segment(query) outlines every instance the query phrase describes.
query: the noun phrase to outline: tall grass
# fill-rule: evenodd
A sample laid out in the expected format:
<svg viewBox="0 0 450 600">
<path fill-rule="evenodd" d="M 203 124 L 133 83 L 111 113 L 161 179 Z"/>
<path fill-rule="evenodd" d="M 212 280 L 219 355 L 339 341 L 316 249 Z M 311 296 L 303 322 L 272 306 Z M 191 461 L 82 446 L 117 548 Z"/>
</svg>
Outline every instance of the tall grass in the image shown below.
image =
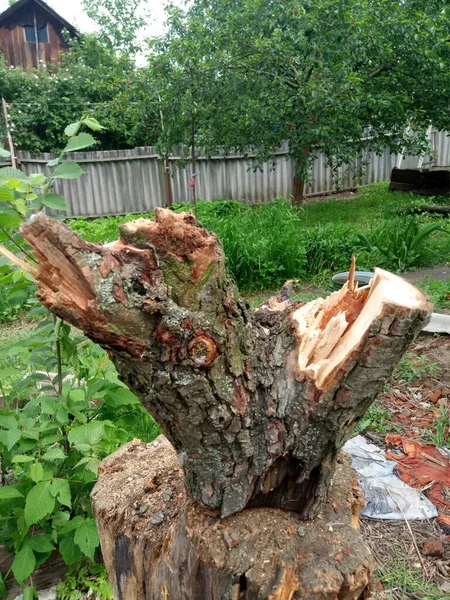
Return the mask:
<svg viewBox="0 0 450 600">
<path fill-rule="evenodd" d="M 223 244 L 229 270 L 242 291 L 274 289 L 288 279 L 307 279 L 321 274 L 348 270 L 352 253 L 357 253 L 358 269 L 370 269 L 379 266 L 396 271 L 450 261 L 450 237 L 442 232 L 450 227 L 443 219 L 440 225 L 428 227 L 429 217 L 394 216 L 398 209 L 431 201 L 419 199 L 410 193 L 390 192 L 385 183 L 364 187 L 355 197 L 314 203 L 300 209 L 294 209 L 288 200 L 279 199 L 262 206 L 247 206 L 235 201 L 220 200 L 213 202 L 201 201 L 197 203 L 197 217 L 208 230 L 215 232 Z M 134 218 L 153 216 L 146 214 L 104 218 L 91 221 L 84 219 L 69 220 L 69 225 L 89 241 L 109 242 L 117 238 L 119 225 Z M 175 206 L 176 212 L 193 209 L 190 205 Z"/>
</svg>

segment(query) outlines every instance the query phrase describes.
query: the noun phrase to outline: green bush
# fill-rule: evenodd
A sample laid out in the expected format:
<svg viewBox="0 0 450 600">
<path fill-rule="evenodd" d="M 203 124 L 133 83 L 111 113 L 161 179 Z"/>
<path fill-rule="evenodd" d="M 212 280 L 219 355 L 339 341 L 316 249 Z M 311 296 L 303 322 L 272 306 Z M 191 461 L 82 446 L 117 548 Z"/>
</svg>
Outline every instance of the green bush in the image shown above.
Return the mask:
<svg viewBox="0 0 450 600">
<path fill-rule="evenodd" d="M 446 222 L 438 222 L 422 225 L 417 217 L 411 216 L 393 218 L 389 220 L 384 220 L 366 232 L 358 232 L 356 240 L 356 247 L 368 253 L 373 263 L 378 266 L 400 272 L 412 267 L 420 266 L 426 263 L 426 257 L 429 251 L 429 247 L 426 243 L 432 234 L 438 231 L 449 233 L 445 228 Z"/>
<path fill-rule="evenodd" d="M 340 224 L 329 223 L 305 229 L 302 232 L 303 242 L 306 248 L 307 270 L 309 275 L 315 276 L 325 271 L 331 271 L 335 272 L 348 270 L 352 255 L 355 251 L 356 237 L 355 229 L 345 224 Z"/>
<path fill-rule="evenodd" d="M 86 557 L 93 561 L 99 545 L 96 525 L 91 512 L 89 495 L 97 478 L 99 462 L 125 442 L 137 437 L 148 443 L 159 434 L 159 428 L 134 395 L 119 380 L 116 372 L 106 353 L 83 336 L 73 335 L 69 326 L 61 323 L 55 327 L 53 318 L 41 322 L 32 335 L 0 350 L 0 390 L 5 408 L 0 409 L 1 486 L 0 491 L 0 542 L 15 555 L 11 570 L 20 585 L 58 548 L 67 565 L 79 564 Z M 0 598 L 4 591 L 3 579 L 0 574 Z"/>
</svg>

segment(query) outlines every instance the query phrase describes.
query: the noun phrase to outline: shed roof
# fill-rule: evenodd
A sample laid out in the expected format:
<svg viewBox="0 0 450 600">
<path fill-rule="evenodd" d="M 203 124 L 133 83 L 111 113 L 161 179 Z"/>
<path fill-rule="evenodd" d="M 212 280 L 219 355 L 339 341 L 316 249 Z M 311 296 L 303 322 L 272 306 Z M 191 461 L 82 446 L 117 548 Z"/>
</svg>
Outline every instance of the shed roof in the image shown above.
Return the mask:
<svg viewBox="0 0 450 600">
<path fill-rule="evenodd" d="M 7 27 L 10 23 L 14 22 L 14 18 L 21 10 L 26 9 L 28 4 L 31 8 L 35 7 L 47 13 L 50 19 L 58 21 L 61 25 L 61 29 L 67 29 L 72 36 L 78 36 L 78 33 L 75 27 L 62 17 L 42 0 L 18 0 L 0 15 L 0 27 Z"/>
</svg>

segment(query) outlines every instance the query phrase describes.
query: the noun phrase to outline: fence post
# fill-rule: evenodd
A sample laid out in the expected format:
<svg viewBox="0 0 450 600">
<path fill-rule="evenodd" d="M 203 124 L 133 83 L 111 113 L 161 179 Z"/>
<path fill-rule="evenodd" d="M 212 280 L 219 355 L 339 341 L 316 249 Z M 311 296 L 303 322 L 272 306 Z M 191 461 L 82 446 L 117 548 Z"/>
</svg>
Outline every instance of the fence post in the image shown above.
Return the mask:
<svg viewBox="0 0 450 600">
<path fill-rule="evenodd" d="M 173 205 L 173 194 L 171 178 L 170 171 L 170 165 L 168 157 L 168 154 L 165 154 L 164 161 L 164 165 L 165 187 L 165 200 L 166 208 L 171 208 Z"/>
<path fill-rule="evenodd" d="M 12 137 L 10 130 L 9 123 L 7 108 L 7 104 L 4 98 L 2 98 L 2 102 L 3 112 L 5 122 L 6 132 L 9 149 L 11 153 L 11 162 L 13 167 L 17 169 L 17 162 Z"/>
</svg>

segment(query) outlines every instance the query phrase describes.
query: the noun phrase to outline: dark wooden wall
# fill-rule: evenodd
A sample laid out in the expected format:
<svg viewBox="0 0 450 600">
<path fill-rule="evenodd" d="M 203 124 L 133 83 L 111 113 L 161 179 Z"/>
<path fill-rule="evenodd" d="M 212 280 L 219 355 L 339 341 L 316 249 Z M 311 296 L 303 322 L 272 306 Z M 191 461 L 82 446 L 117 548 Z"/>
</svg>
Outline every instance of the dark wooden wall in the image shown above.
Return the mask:
<svg viewBox="0 0 450 600">
<path fill-rule="evenodd" d="M 0 28 L 0 51 L 3 52 L 6 64 L 15 67 L 22 67 L 23 69 L 36 68 L 37 64 L 36 57 L 36 46 L 34 42 L 26 42 L 25 37 L 24 26 L 18 25 L 12 29 Z M 64 40 L 56 32 L 51 23 L 48 23 L 49 43 L 39 43 L 39 59 L 46 64 L 59 62 L 61 53 L 66 47 Z"/>
</svg>

